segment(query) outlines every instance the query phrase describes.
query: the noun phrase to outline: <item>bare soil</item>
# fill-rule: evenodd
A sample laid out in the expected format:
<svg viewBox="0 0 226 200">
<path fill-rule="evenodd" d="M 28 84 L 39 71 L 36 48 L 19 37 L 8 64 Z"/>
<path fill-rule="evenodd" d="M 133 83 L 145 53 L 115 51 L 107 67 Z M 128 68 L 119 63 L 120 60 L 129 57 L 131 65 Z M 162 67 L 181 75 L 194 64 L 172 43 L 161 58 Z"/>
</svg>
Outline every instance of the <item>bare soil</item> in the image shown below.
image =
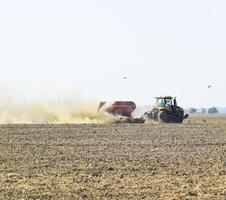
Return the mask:
<svg viewBox="0 0 226 200">
<path fill-rule="evenodd" d="M 182 124 L 159 124 L 155 123 L 141 124 L 84 125 L 0 125 L 0 199 L 221 199 L 226 200 L 226 118 L 208 118 L 189 119 Z"/>
</svg>

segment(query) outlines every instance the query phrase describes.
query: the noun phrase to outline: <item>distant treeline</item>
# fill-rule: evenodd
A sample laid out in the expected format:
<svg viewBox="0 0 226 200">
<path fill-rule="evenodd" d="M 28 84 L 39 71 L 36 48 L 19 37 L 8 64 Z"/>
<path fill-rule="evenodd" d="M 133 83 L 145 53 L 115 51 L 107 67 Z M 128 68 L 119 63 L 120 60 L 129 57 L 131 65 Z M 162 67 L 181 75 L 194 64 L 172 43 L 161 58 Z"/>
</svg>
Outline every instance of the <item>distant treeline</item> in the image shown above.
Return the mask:
<svg viewBox="0 0 226 200">
<path fill-rule="evenodd" d="M 208 108 L 201 108 L 201 113 L 206 114 L 204 113 L 213 114 L 219 113 L 219 111 L 217 107 L 212 107 Z M 189 111 L 189 113 L 197 113 L 198 109 L 194 108 L 190 108 Z"/>
</svg>

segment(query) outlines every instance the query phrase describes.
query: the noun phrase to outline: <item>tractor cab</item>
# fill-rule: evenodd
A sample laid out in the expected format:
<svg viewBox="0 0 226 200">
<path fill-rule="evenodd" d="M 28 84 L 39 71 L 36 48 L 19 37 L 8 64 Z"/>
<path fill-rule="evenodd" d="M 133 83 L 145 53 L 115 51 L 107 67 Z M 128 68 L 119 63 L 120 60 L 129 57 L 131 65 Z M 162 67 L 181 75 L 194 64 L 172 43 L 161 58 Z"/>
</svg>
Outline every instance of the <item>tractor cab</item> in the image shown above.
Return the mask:
<svg viewBox="0 0 226 200">
<path fill-rule="evenodd" d="M 176 98 L 174 98 L 170 96 L 159 96 L 161 97 L 156 97 L 156 101 L 154 107 L 165 107 L 171 109 L 173 109 L 177 107 L 177 105 Z"/>
</svg>

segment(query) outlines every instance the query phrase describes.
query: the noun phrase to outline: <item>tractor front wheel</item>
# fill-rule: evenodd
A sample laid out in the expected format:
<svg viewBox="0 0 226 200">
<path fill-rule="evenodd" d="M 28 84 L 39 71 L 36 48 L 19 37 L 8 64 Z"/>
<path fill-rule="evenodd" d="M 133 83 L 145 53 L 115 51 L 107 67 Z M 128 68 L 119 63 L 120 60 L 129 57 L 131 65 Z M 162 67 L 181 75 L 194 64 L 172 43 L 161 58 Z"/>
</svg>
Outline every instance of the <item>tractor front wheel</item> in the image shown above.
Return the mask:
<svg viewBox="0 0 226 200">
<path fill-rule="evenodd" d="M 159 111 L 158 115 L 157 116 L 158 121 L 162 123 L 168 123 L 169 122 L 168 115 L 166 111 Z"/>
</svg>

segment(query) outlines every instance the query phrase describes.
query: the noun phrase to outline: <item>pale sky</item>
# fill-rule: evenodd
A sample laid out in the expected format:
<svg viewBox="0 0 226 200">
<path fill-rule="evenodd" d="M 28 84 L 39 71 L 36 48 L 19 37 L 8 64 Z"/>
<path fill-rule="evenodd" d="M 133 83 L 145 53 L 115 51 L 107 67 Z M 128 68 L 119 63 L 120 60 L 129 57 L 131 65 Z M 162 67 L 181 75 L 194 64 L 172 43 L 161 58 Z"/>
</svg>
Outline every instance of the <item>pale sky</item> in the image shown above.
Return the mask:
<svg viewBox="0 0 226 200">
<path fill-rule="evenodd" d="M 84 99 L 107 100 L 132 100 L 139 104 L 153 104 L 155 96 L 162 95 L 176 96 L 181 106 L 226 106 L 226 1 L 222 0 L 154 0 L 116 0 L 112 1 L 106 0 L 41 0 L 37 1 L 31 0 L 0 0 L 0 83 L 8 86 L 22 95 L 31 97 L 50 96 L 59 93 L 75 93 Z M 124 75 L 128 79 L 123 79 Z"/>
</svg>

